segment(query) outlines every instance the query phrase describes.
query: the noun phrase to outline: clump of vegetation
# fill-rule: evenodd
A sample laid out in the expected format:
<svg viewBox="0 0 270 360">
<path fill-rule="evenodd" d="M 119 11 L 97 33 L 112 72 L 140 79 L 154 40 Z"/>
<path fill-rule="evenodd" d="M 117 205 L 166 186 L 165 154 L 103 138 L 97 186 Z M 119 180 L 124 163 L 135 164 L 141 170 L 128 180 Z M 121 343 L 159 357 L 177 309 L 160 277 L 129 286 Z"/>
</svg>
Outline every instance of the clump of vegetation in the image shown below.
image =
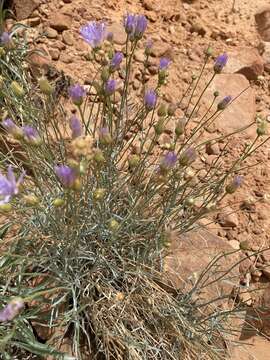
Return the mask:
<svg viewBox="0 0 270 360">
<path fill-rule="evenodd" d="M 0 211 L 7 221 L 1 229 L 1 237 L 7 236 L 11 227 L 16 228 L 16 234 L 1 255 L 0 270 L 0 298 L 3 305 L 0 311 L 0 347 L 3 359 L 24 359 L 50 355 L 55 358 L 72 359 L 180 359 L 216 359 L 225 357 L 225 350 L 220 340 L 227 313 L 213 314 L 201 311 L 196 302 L 196 292 L 200 290 L 199 280 L 188 293 L 183 294 L 168 283 L 162 272 L 165 257 L 170 251 L 171 234 L 183 234 L 198 226 L 198 220 L 217 210 L 222 199 L 235 192 L 244 180 L 239 172 L 240 166 L 265 140 L 260 140 L 265 133 L 265 122 L 258 123 L 258 136 L 229 167 L 220 166 L 218 161 L 210 167 L 203 182 L 197 177 L 202 168 L 197 160 L 205 144 L 200 142 L 200 133 L 225 110 L 232 100 L 229 94 L 221 102 L 216 102 L 217 94 L 213 94 L 213 103 L 197 123 L 192 121 L 207 87 L 195 102 L 194 93 L 202 76 L 192 78 L 188 90 L 178 104 L 165 104 L 159 96 L 161 88 L 168 82 L 170 59 L 160 58 L 157 82 L 155 88 L 148 88 L 146 81 L 142 82 L 141 99 L 136 99 L 132 94 L 130 81 L 135 49 L 145 34 L 147 23 L 145 16 L 128 14 L 123 21 L 127 36 L 125 54 L 114 50 L 113 34 L 106 32 L 106 24 L 92 21 L 81 29 L 81 36 L 93 47 L 88 59 L 95 64 L 97 71 L 90 86 L 86 88 L 76 83 L 69 88 L 70 100 L 78 110 L 66 119 L 53 85 L 45 76 L 35 81 L 31 76 L 26 61 L 28 51 L 27 44 L 13 32 L 1 34 L 0 63 L 1 146 Z M 212 80 L 226 65 L 228 55 L 222 54 L 214 62 Z M 174 128 L 170 142 L 160 147 L 159 140 L 172 123 Z M 60 345 L 67 338 L 71 341 L 72 355 L 64 354 Z M 146 41 L 144 69 L 148 67 L 152 42 Z M 184 99 L 188 99 L 184 116 L 179 118 L 176 111 Z M 204 70 L 207 62 L 211 61 L 211 50 L 205 52 Z"/>
</svg>

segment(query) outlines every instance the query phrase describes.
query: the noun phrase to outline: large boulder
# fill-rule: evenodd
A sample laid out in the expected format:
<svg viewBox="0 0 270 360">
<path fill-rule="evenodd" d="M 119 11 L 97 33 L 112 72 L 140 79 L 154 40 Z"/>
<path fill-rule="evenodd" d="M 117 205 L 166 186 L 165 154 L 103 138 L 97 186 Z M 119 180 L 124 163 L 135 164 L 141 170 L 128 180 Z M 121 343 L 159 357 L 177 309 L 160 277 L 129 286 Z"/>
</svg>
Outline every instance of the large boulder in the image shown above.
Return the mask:
<svg viewBox="0 0 270 360">
<path fill-rule="evenodd" d="M 246 47 L 241 48 L 237 48 L 236 50 L 228 52 L 228 62 L 224 70 L 225 73 L 238 73 L 242 74 L 249 80 L 256 80 L 258 76 L 262 75 L 264 67 L 264 62 L 259 53 L 257 49 Z"/>
<path fill-rule="evenodd" d="M 196 281 L 202 276 L 201 282 L 199 282 L 197 295 L 202 301 L 229 296 L 235 287 L 239 282 L 239 273 L 238 266 L 233 265 L 238 262 L 239 257 L 238 252 L 234 252 L 235 250 L 231 247 L 227 241 L 219 237 L 204 229 L 190 232 L 184 235 L 179 238 L 175 237 L 172 239 L 171 254 L 166 257 L 164 267 L 165 272 L 174 287 L 186 293 L 191 290 Z M 226 302 L 228 299 L 218 301 L 215 305 Z M 202 275 L 208 266 L 209 268 L 206 274 Z M 209 265 L 212 261 L 212 266 Z"/>
<path fill-rule="evenodd" d="M 255 15 L 255 19 L 257 26 L 258 31 L 260 35 L 264 41 L 270 41 L 270 6 L 267 6 L 258 11 Z"/>
<path fill-rule="evenodd" d="M 32 13 L 40 4 L 40 0 L 13 0 L 13 4 L 17 20 L 20 20 L 27 19 Z"/>
<path fill-rule="evenodd" d="M 250 86 L 249 81 L 241 74 L 218 74 L 211 83 L 205 93 L 202 99 L 202 112 L 209 108 L 213 100 L 213 95 L 216 90 L 220 93 L 216 100 L 217 103 L 223 99 L 226 96 L 230 95 L 234 100 L 229 106 L 217 116 L 212 124 L 216 130 L 224 134 L 229 134 L 246 127 L 254 122 L 256 113 L 255 98 L 255 92 Z M 256 137 L 256 132 L 253 126 L 246 129 L 243 133 L 249 137 Z"/>
</svg>

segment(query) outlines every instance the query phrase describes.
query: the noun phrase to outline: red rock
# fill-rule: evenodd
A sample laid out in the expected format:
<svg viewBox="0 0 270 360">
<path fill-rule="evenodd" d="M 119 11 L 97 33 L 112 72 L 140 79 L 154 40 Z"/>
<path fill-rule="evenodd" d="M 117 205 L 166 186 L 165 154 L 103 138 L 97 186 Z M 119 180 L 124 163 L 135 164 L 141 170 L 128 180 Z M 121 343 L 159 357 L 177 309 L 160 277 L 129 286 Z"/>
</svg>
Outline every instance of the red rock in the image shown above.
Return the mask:
<svg viewBox="0 0 270 360">
<path fill-rule="evenodd" d="M 32 13 L 40 4 L 40 0 L 13 0 L 13 5 L 14 7 L 17 20 L 22 20 L 28 18 Z"/>
<path fill-rule="evenodd" d="M 55 13 L 53 14 L 52 14 L 49 20 L 51 28 L 52 28 L 58 31 L 59 32 L 63 32 L 61 31 L 67 30 L 71 27 L 72 21 L 72 17 L 64 14 L 59 13 Z"/>
<path fill-rule="evenodd" d="M 268 6 L 269 7 L 265 7 L 258 11 L 255 15 L 255 20 L 257 25 L 258 31 L 260 35 L 264 41 L 270 41 L 270 7 Z"/>
<path fill-rule="evenodd" d="M 258 76 L 262 75 L 264 67 L 264 63 L 257 49 L 249 48 L 237 48 L 237 50 L 229 52 L 228 53 L 229 60 L 224 70 L 225 73 L 238 73 L 242 74 L 249 80 L 256 80 Z"/>
<path fill-rule="evenodd" d="M 170 279 L 176 288 L 183 289 L 186 291 L 192 287 L 192 282 L 196 281 L 202 272 L 209 264 L 213 258 L 221 254 L 229 253 L 233 251 L 228 242 L 204 229 L 187 233 L 178 238 L 176 237 L 172 240 L 171 253 L 165 260 L 164 268 Z M 202 296 L 208 298 L 219 294 L 219 296 L 230 294 L 234 285 L 238 284 L 239 274 L 237 267 L 232 268 L 232 265 L 239 259 L 238 254 L 235 253 L 227 256 L 221 256 L 214 267 L 208 271 L 208 282 L 213 281 L 211 285 L 205 287 Z M 217 282 L 212 280 L 219 278 Z"/>
<path fill-rule="evenodd" d="M 254 122 L 256 112 L 255 99 L 255 91 L 249 87 L 250 85 L 248 80 L 241 74 L 220 74 L 215 77 L 213 81 L 209 86 L 201 102 L 203 112 L 209 107 L 212 101 L 214 92 L 219 90 L 219 95 L 217 98 L 217 102 L 229 95 L 236 99 L 215 119 L 213 123 L 216 129 L 225 134 L 231 133 L 247 126 Z M 256 137 L 256 131 L 253 126 L 244 130 L 242 134 L 251 137 Z"/>
</svg>

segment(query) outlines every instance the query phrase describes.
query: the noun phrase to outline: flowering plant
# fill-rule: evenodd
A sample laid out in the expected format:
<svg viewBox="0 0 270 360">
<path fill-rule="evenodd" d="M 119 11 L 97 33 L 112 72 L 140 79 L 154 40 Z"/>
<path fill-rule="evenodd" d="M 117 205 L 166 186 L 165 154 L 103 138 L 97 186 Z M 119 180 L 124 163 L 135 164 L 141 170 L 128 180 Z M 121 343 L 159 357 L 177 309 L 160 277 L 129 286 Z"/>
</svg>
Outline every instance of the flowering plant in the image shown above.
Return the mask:
<svg viewBox="0 0 270 360">
<path fill-rule="evenodd" d="M 26 60 L 27 50 L 18 44 L 11 48 L 2 47 L 5 61 L 1 62 L 1 83 L 2 135 L 8 151 L 1 153 L 3 170 L 0 176 L 0 210 L 7 218 L 6 230 L 12 225 L 16 225 L 17 235 L 1 260 L 11 277 L 10 284 L 4 285 L 6 274 L 2 276 L 1 283 L 11 295 L 20 297 L 20 302 L 2 297 L 7 304 L 0 312 L 0 322 L 6 323 L 8 335 L 12 341 L 4 346 L 5 354 L 24 351 L 39 355 L 52 354 L 59 356 L 59 343 L 41 345 L 39 337 L 33 335 L 33 322 L 47 329 L 61 328 L 64 336 L 72 337 L 72 352 L 77 360 L 92 355 L 96 358 L 166 359 L 178 357 L 183 345 L 196 338 L 198 348 L 190 353 L 193 357 L 206 351 L 212 359 L 217 353 L 208 343 L 218 344 L 218 337 L 213 330 L 211 340 L 203 336 L 213 325 L 206 314 L 198 329 L 195 312 L 190 318 L 186 294 L 182 295 L 174 289 L 166 290 L 162 271 L 165 257 L 169 253 L 172 234 L 183 234 L 199 226 L 198 221 L 216 211 L 224 198 L 235 192 L 242 184 L 240 164 L 257 149 L 264 131 L 262 125 L 254 142 L 245 148 L 240 157 L 227 167 L 218 166 L 222 151 L 215 163 L 208 168 L 203 178 L 199 175 L 206 165 L 201 162 L 201 152 L 210 141 L 199 142 L 202 130 L 225 110 L 232 100 L 229 94 L 217 104 L 213 114 L 210 107 L 196 124 L 192 123 L 205 87 L 198 100 L 194 102 L 194 90 L 199 84 L 193 76 L 188 91 L 176 104 L 166 104 L 161 97 L 161 89 L 168 81 L 171 59 L 160 58 L 155 88 L 148 88 L 146 81 L 142 84 L 141 98 L 131 98 L 131 72 L 135 49 L 148 28 L 145 16 L 128 14 L 123 21 L 126 37 L 126 55 L 114 49 L 113 34 L 108 34 L 104 22 L 92 22 L 82 27 L 80 34 L 92 48 L 94 65 L 102 58 L 89 89 L 75 82 L 69 89 L 70 102 L 76 106 L 76 113 L 63 119 L 60 111 L 55 119 L 54 87 L 45 79 L 40 80 L 38 96 L 28 76 L 27 68 L 17 64 L 16 59 Z M 213 77 L 221 72 L 227 61 L 227 54 L 218 57 L 213 66 Z M 143 73 L 148 71 L 152 42 L 147 41 Z M 179 116 L 183 98 L 188 99 L 187 105 Z M 205 56 L 205 64 L 212 59 L 209 50 Z M 165 134 L 170 134 L 169 140 L 164 143 Z M 13 152 L 14 143 L 21 150 Z M 15 320 L 14 329 L 8 323 Z M 49 339 L 44 334 L 41 343 Z M 211 140 L 211 144 L 218 142 L 219 138 Z"/>
</svg>

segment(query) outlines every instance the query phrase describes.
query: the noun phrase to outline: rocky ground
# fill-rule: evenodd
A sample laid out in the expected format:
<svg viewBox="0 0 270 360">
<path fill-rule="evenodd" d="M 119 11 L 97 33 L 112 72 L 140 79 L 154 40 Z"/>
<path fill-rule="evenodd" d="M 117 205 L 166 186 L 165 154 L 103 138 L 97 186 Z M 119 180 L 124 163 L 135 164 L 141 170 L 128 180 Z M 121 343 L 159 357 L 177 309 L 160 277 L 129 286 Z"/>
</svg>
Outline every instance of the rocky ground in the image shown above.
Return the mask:
<svg viewBox="0 0 270 360">
<path fill-rule="evenodd" d="M 247 87 L 251 86 L 219 120 L 210 133 L 226 133 L 250 123 L 258 115 L 270 121 L 270 98 L 269 94 L 270 64 L 270 7 L 269 0 L 167 0 L 166 3 L 154 0 L 19 0 L 6 2 L 13 7 L 17 20 L 30 26 L 27 36 L 35 48 L 42 49 L 47 56 L 36 55 L 29 57 L 29 63 L 39 72 L 54 67 L 58 70 L 63 70 L 65 74 L 87 85 L 92 78 L 93 70 L 91 63 L 86 60 L 89 53 L 88 45 L 79 36 L 79 27 L 90 20 L 105 20 L 114 34 L 114 39 L 120 51 L 125 43 L 125 34 L 120 24 L 126 11 L 145 14 L 149 21 L 148 35 L 154 42 L 151 60 L 150 74 L 156 76 L 158 60 L 162 56 L 167 56 L 172 60 L 169 83 L 162 95 L 165 101 L 176 103 L 184 92 L 193 73 L 197 73 L 200 69 L 205 49 L 210 45 L 213 49 L 213 58 L 225 50 L 229 56 L 229 62 L 224 75 L 219 76 L 212 86 L 211 91 L 218 89 L 222 95 L 236 95 Z M 251 256 L 251 252 L 270 246 L 270 178 L 268 169 L 270 162 L 269 143 L 266 143 L 247 165 L 254 166 L 243 171 L 245 178 L 244 184 L 236 196 L 232 197 L 223 212 L 211 217 L 211 224 L 207 227 L 229 245 L 236 249 L 241 248 L 241 256 L 246 258 L 240 267 L 240 280 L 245 287 L 246 294 L 241 297 L 253 312 L 260 305 L 270 306 L 270 251 L 258 256 Z M 267 359 L 265 351 L 270 348 L 267 342 L 261 338 L 248 336 L 250 343 L 255 342 L 254 353 L 249 348 L 240 354 L 236 355 L 235 359 Z M 243 134 L 235 136 L 226 156 L 226 162 L 241 151 L 243 145 L 252 141 L 255 131 L 247 131 Z M 138 91 L 142 77 L 143 47 L 134 54 L 137 64 L 133 74 L 133 90 Z M 207 167 L 221 153 L 223 144 L 219 143 L 214 147 L 205 149 L 203 159 Z M 256 325 L 260 333 L 270 337 L 270 323 L 265 320 Z M 14 25 L 15 19 L 8 19 L 7 26 Z M 251 291 L 260 287 L 269 288 L 258 292 Z M 210 64 L 206 71 L 206 77 L 210 69 Z"/>
</svg>

